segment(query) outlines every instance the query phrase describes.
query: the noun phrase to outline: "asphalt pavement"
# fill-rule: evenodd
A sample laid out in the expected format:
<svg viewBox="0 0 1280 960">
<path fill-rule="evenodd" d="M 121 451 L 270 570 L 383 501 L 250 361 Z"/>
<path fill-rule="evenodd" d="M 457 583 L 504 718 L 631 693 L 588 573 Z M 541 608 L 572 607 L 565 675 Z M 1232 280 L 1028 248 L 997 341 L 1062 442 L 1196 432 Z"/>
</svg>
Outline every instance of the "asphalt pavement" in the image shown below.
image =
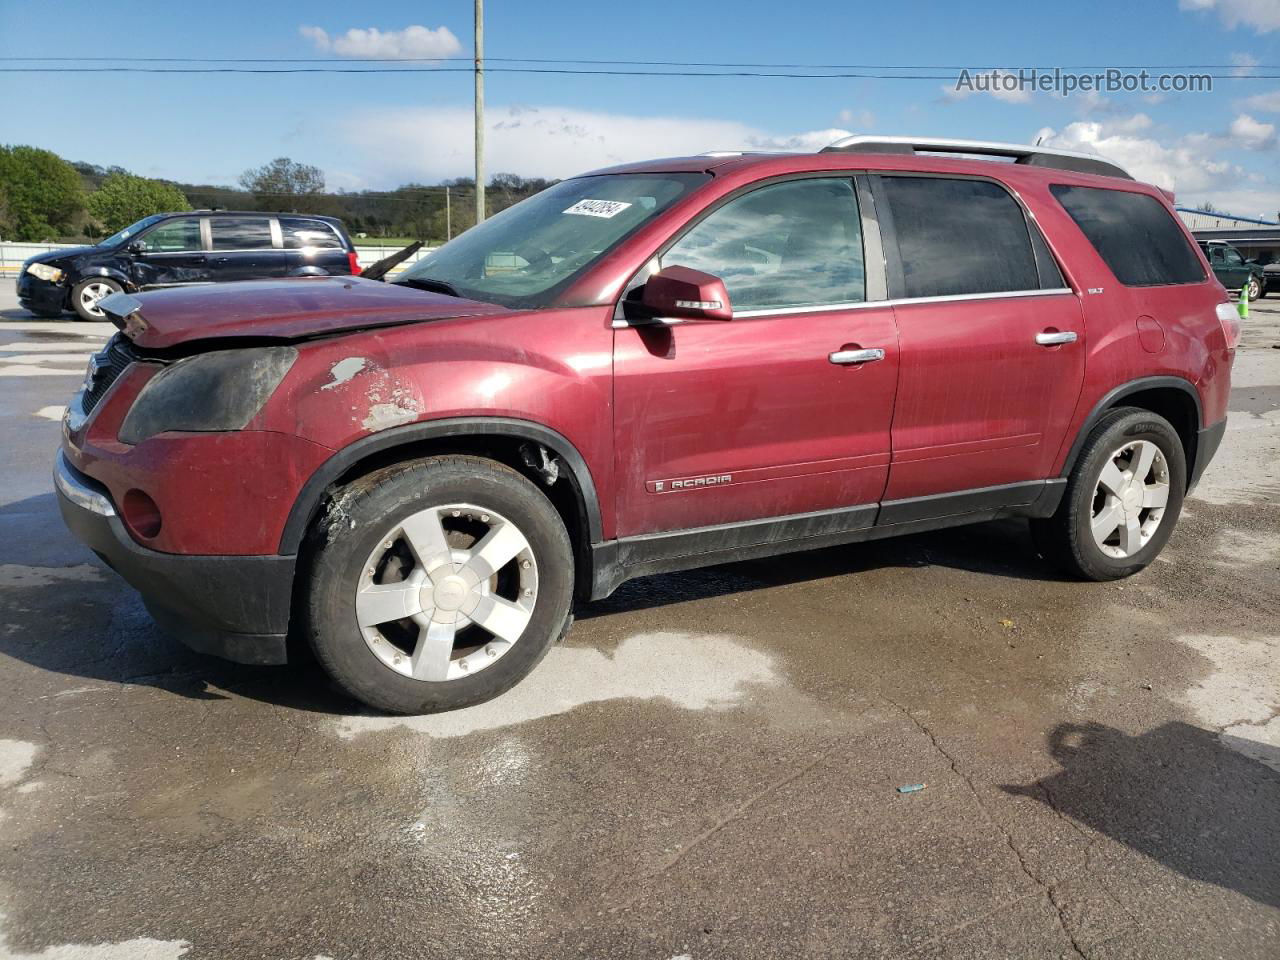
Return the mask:
<svg viewBox="0 0 1280 960">
<path fill-rule="evenodd" d="M 1237 361 L 1228 435 L 1162 558 L 1140 576 L 1112 585 L 1066 582 L 1034 555 L 1024 524 L 1011 521 L 635 581 L 581 612 L 572 632 L 520 686 L 496 701 L 458 713 L 411 719 L 370 716 L 334 692 L 313 665 L 252 669 L 198 656 L 157 631 L 133 592 L 63 530 L 49 481 L 61 414 L 106 326 L 26 317 L 6 283 L 0 302 L 0 844 L 0 957 L 27 960 L 169 960 L 173 958 L 789 958 L 1269 958 L 1280 953 L 1280 300 L 1256 305 Z"/>
</svg>

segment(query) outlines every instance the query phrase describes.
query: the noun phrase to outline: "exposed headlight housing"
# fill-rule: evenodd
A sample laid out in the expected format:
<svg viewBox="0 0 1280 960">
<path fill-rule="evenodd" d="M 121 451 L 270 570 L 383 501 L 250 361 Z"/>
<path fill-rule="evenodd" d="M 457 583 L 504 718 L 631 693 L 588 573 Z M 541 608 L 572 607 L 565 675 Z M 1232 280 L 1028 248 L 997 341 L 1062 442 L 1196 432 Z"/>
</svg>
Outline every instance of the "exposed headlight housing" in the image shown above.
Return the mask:
<svg viewBox="0 0 1280 960">
<path fill-rule="evenodd" d="M 42 280 L 50 282 L 60 282 L 64 275 L 63 270 L 44 263 L 31 263 L 26 266 L 26 272 Z"/>
<path fill-rule="evenodd" d="M 218 432 L 241 430 L 253 419 L 283 379 L 297 358 L 297 350 L 289 345 L 215 351 L 179 360 L 151 378 L 142 389 L 124 420 L 118 435 L 121 442 L 135 444 L 165 431 Z"/>
</svg>

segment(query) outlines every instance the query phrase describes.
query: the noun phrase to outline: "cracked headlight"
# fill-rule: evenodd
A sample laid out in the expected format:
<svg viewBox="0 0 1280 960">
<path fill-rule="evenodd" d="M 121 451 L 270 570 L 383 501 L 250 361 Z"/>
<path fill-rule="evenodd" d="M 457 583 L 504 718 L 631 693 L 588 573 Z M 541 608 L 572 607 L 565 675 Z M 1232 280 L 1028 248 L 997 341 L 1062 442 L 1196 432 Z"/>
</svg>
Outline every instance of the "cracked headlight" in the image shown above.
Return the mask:
<svg viewBox="0 0 1280 960">
<path fill-rule="evenodd" d="M 298 351 L 289 345 L 216 351 L 179 360 L 151 378 L 142 389 L 125 418 L 118 435 L 121 442 L 135 444 L 159 433 L 169 431 L 198 432 L 220 432 L 241 430 L 253 419 L 283 379 L 296 359 Z"/>
<path fill-rule="evenodd" d="M 61 269 L 42 263 L 31 263 L 26 266 L 26 272 L 42 280 L 50 282 L 58 282 L 63 278 L 64 273 Z"/>
</svg>

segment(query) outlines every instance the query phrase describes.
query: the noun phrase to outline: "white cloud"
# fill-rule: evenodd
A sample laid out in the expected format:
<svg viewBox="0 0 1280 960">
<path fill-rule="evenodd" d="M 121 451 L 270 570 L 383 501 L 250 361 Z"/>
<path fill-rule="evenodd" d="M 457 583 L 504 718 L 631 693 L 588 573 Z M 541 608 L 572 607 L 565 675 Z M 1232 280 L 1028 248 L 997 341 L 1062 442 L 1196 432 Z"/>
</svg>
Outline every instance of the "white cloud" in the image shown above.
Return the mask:
<svg viewBox="0 0 1280 960">
<path fill-rule="evenodd" d="M 433 59 L 455 55 L 462 49 L 457 38 L 445 25 L 435 28 L 413 25 L 398 31 L 382 31 L 376 28 L 352 28 L 341 34 L 331 36 L 322 27 L 303 25 L 298 32 L 320 50 L 346 57 L 398 59 L 416 58 Z"/>
<path fill-rule="evenodd" d="M 1037 133 L 1044 145 L 1101 155 L 1123 166 L 1138 179 L 1168 189 L 1178 191 L 1210 189 L 1229 176 L 1240 176 L 1239 169 L 1215 156 L 1219 141 L 1206 134 L 1192 134 L 1168 146 L 1153 138 L 1135 136 L 1132 130 L 1128 131 L 1097 121 L 1079 121 L 1067 125 L 1061 132 L 1046 127 Z"/>
<path fill-rule="evenodd" d="M 1216 11 L 1227 27 L 1233 29 L 1242 25 L 1250 27 L 1260 33 L 1266 33 L 1280 28 L 1280 4 L 1273 0 L 1179 0 L 1180 9 L 1195 11 Z"/>
<path fill-rule="evenodd" d="M 488 170 L 511 170 L 530 177 L 561 178 L 592 169 L 656 157 L 695 154 L 713 150 L 769 150 L 814 151 L 851 132 L 839 128 L 793 133 L 776 133 L 733 121 L 687 117 L 637 116 L 555 106 L 490 106 L 486 112 L 486 163 Z M 339 135 L 360 155 L 358 164 L 372 184 L 431 182 L 439 179 L 470 174 L 472 167 L 472 110 L 459 107 L 422 107 L 409 109 L 374 110 L 344 121 Z"/>
<path fill-rule="evenodd" d="M 1004 102 L 1021 104 L 1029 102 L 1032 98 L 1031 90 L 1015 85 L 1013 81 L 1017 79 L 1017 74 L 997 69 L 968 74 L 971 83 L 959 89 L 954 84 L 945 84 L 940 87 L 943 94 L 942 101 L 949 103 L 965 100 L 974 95 L 987 95 Z M 961 74 L 962 81 L 966 74 Z"/>
<path fill-rule="evenodd" d="M 1235 76 L 1247 76 L 1253 73 L 1260 62 L 1257 58 L 1247 53 L 1231 53 L 1230 58 L 1231 62 L 1235 65 L 1230 72 Z"/>
<path fill-rule="evenodd" d="M 1250 172 L 1220 156 L 1225 151 L 1238 148 L 1263 149 L 1277 141 L 1274 127 L 1241 114 L 1224 133 L 1193 132 L 1166 143 L 1149 135 L 1136 136 L 1135 118 L 1116 122 L 1080 121 L 1068 125 L 1060 131 L 1043 127 L 1036 135 L 1044 145 L 1099 154 L 1122 165 L 1138 179 L 1176 192 L 1178 204 L 1194 206 L 1209 200 L 1216 208 L 1240 215 L 1266 219 L 1275 217 L 1280 208 L 1280 187 L 1261 174 Z"/>
<path fill-rule="evenodd" d="M 868 109 L 842 109 L 838 116 L 839 122 L 846 127 L 854 127 L 866 130 L 874 127 L 876 120 L 874 113 Z"/>
<path fill-rule="evenodd" d="M 1232 122 L 1229 128 L 1229 133 L 1232 138 L 1247 149 L 1256 150 L 1268 150 L 1276 145 L 1276 130 L 1275 125 L 1258 121 L 1248 114 L 1240 114 Z"/>
<path fill-rule="evenodd" d="M 1255 95 L 1244 100 L 1243 105 L 1247 108 L 1264 112 L 1280 112 L 1280 90 L 1277 90 Z"/>
</svg>

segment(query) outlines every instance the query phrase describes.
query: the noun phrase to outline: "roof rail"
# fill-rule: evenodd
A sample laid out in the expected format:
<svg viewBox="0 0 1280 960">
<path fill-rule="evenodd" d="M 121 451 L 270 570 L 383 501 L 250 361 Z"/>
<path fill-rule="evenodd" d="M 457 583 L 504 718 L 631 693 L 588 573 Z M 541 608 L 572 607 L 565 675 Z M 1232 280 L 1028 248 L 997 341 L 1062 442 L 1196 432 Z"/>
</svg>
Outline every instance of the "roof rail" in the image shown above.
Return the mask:
<svg viewBox="0 0 1280 960">
<path fill-rule="evenodd" d="M 1012 158 L 1015 163 L 1130 179 L 1135 179 L 1124 168 L 1098 156 L 1075 151 L 1019 144 L 958 139 L 922 138 L 895 136 L 856 135 L 840 139 L 819 152 L 876 153 L 950 153 Z"/>
</svg>

